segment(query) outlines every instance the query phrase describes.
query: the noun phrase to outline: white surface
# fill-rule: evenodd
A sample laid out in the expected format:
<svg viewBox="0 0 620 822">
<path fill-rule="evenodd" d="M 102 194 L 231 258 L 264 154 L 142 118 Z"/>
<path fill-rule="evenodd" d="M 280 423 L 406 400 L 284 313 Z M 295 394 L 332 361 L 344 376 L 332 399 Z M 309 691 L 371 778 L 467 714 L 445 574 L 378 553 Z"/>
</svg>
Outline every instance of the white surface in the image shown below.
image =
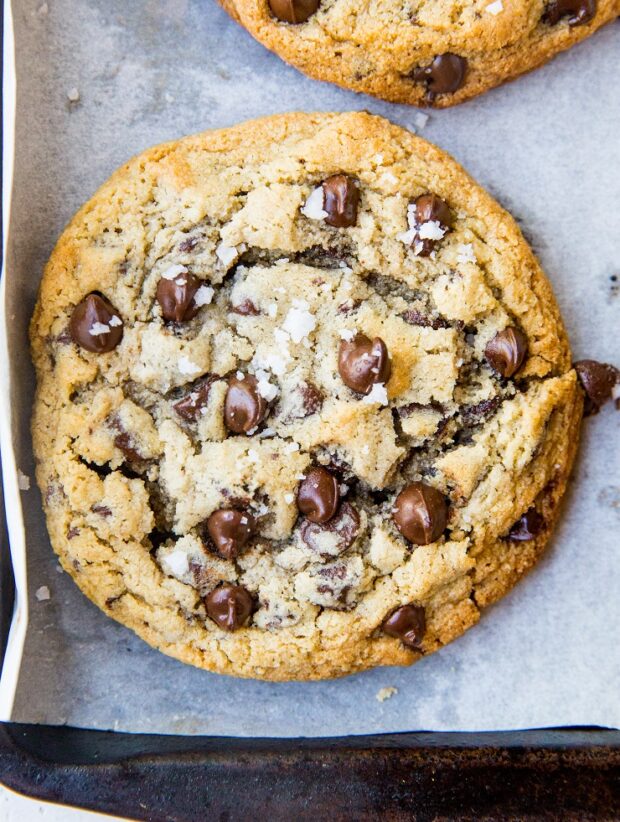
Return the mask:
<svg viewBox="0 0 620 822">
<path fill-rule="evenodd" d="M 0 682 L 0 720 L 10 719 L 16 689 L 28 622 L 28 606 L 24 526 L 20 498 L 20 485 L 24 484 L 16 465 L 12 445 L 12 389 L 9 379 L 9 367 L 8 338 L 6 334 L 0 336 L 0 446 L 2 453 L 2 477 L 7 526 L 11 535 L 11 550 L 15 590 L 14 612 Z M 6 328 L 7 239 L 9 232 L 12 186 L 13 182 L 14 134 L 16 95 L 12 4 L 5 1 L 3 13 L 3 99 L 2 104 L 3 132 L 2 183 L 2 232 L 3 242 L 2 279 L 0 283 L 0 328 Z"/>
<path fill-rule="evenodd" d="M 86 811 L 38 802 L 12 792 L 0 785 L 0 822 L 33 822 L 38 819 L 44 822 L 108 822 L 119 817 L 91 813 Z"/>
<path fill-rule="evenodd" d="M 27 535 L 30 621 L 13 716 L 18 721 L 188 734 L 307 736 L 424 729 L 502 729 L 571 724 L 620 725 L 617 694 L 620 567 L 617 556 L 620 516 L 619 417 L 611 408 L 586 423 L 581 456 L 561 526 L 550 550 L 535 571 L 461 639 L 409 669 L 380 669 L 338 681 L 318 683 L 259 683 L 209 675 L 163 656 L 97 610 L 58 568 L 47 538 L 37 489 L 22 493 Z M 42 267 L 64 223 L 104 179 L 131 154 L 158 141 L 276 111 L 369 109 L 410 127 L 417 120 L 417 110 L 384 103 L 306 79 L 257 44 L 209 0 L 53 0 L 46 16 L 37 15 L 39 0 L 15 3 L 18 77 L 17 158 L 8 259 L 7 302 L 13 374 L 12 421 L 19 469 L 34 476 L 28 425 L 33 391 L 26 332 Z M 614 24 L 536 72 L 460 107 L 432 113 L 423 135 L 449 151 L 518 218 L 553 282 L 577 356 L 618 361 L 618 297 L 609 277 L 619 273 L 620 140 L 619 26 Z M 375 699 L 378 689 L 396 685 L 399 694 L 382 704 Z M 45 584 L 51 600 L 38 602 L 33 593 Z M 71 104 L 65 93 L 76 85 L 80 102 Z M 14 531 L 13 548 L 22 535 Z"/>
</svg>

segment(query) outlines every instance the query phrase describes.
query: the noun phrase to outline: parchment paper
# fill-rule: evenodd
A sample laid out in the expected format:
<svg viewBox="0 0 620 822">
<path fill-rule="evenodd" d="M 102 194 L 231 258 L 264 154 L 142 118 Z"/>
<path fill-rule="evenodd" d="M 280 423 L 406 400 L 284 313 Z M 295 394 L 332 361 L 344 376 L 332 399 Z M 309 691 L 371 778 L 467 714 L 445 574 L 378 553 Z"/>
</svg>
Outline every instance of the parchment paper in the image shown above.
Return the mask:
<svg viewBox="0 0 620 822">
<path fill-rule="evenodd" d="M 481 624 L 453 644 L 409 669 L 380 669 L 338 681 L 308 684 L 272 684 L 237 680 L 192 669 L 153 650 L 97 610 L 58 567 L 48 541 L 37 489 L 22 492 L 27 546 L 29 623 L 12 719 L 136 731 L 278 736 L 316 736 L 425 729 L 478 730 L 588 724 L 619 727 L 620 477 L 618 442 L 620 415 L 609 408 L 585 425 L 581 456 L 560 528 L 545 559 L 517 589 L 484 615 Z M 42 268 L 65 222 L 109 174 L 132 154 L 159 141 L 269 113 L 295 109 L 328 110 L 370 109 L 408 127 L 420 122 L 418 110 L 384 103 L 305 78 L 256 43 L 210 0 L 20 0 L 14 3 L 17 64 L 16 165 L 6 278 L 9 346 L 12 370 L 11 406 L 17 466 L 33 479 L 29 424 L 33 385 L 26 333 Z M 454 110 L 431 113 L 422 135 L 449 151 L 519 219 L 551 279 L 565 317 L 576 356 L 620 361 L 618 344 L 620 255 L 620 89 L 616 73 L 620 60 L 620 29 L 616 23 L 539 71 Z M 375 698 L 378 690 L 393 685 L 399 691 L 383 704 Z M 39 602 L 34 592 L 47 585 L 51 599 Z"/>
</svg>

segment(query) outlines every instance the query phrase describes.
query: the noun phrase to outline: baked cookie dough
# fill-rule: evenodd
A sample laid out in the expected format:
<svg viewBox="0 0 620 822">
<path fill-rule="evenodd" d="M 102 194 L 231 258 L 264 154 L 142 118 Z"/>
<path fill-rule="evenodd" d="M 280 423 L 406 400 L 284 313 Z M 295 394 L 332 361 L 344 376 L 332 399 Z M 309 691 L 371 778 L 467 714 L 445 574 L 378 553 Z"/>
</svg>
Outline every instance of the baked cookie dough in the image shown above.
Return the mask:
<svg viewBox="0 0 620 822">
<path fill-rule="evenodd" d="M 551 288 L 513 219 L 444 152 L 381 118 L 359 113 L 279 115 L 155 147 L 124 165 L 71 220 L 47 263 L 30 332 L 38 382 L 32 431 L 50 538 L 64 569 L 100 608 L 166 654 L 211 671 L 274 680 L 331 678 L 379 665 L 408 664 L 446 644 L 478 621 L 482 609 L 505 593 L 534 564 L 550 537 L 578 442 L 583 397 Z M 583 366 L 602 397 L 609 375 Z"/>
<path fill-rule="evenodd" d="M 468 0 L 459 3 L 447 2 L 376 0 L 370 4 L 359 0 L 220 0 L 221 5 L 260 42 L 309 76 L 392 101 L 420 106 L 447 107 L 464 101 L 545 63 L 555 55 L 581 41 L 620 14 L 620 0 Z"/>
</svg>

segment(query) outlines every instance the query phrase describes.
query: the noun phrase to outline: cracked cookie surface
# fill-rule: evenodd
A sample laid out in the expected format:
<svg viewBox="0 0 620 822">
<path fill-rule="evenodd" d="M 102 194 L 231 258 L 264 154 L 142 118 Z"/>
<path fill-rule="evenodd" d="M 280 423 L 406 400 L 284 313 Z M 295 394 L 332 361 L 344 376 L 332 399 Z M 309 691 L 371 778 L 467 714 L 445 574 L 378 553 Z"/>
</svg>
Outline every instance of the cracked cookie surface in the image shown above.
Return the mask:
<svg viewBox="0 0 620 822">
<path fill-rule="evenodd" d="M 123 166 L 76 215 L 59 240 L 45 271 L 30 333 L 39 383 L 33 421 L 34 444 L 51 542 L 68 574 L 99 607 L 165 653 L 209 670 L 264 679 L 308 679 L 338 676 L 378 665 L 407 664 L 451 641 L 478 620 L 481 609 L 504 594 L 535 561 L 548 541 L 575 453 L 583 402 L 564 330 L 549 284 L 513 220 L 445 153 L 382 118 L 358 114 L 285 114 L 155 147 Z"/>
<path fill-rule="evenodd" d="M 463 3 L 379 0 L 367 4 L 355 0 L 219 0 L 220 4 L 260 42 L 309 76 L 392 101 L 420 106 L 446 107 L 466 100 L 545 63 L 555 55 L 581 41 L 620 14 L 620 0 L 469 0 Z"/>
</svg>

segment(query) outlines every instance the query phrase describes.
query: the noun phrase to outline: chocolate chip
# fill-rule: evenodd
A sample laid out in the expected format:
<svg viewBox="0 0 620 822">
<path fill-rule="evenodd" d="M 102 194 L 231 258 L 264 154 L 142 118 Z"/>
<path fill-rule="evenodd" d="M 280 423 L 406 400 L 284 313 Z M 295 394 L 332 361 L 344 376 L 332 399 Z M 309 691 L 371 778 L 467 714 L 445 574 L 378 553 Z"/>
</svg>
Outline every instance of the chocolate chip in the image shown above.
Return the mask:
<svg viewBox="0 0 620 822">
<path fill-rule="evenodd" d="M 260 424 L 266 416 L 268 409 L 268 405 L 265 399 L 258 393 L 258 383 L 255 377 L 247 374 L 242 380 L 235 377 L 230 378 L 224 406 L 224 418 L 225 424 L 229 431 L 240 434 L 249 432 Z"/>
<path fill-rule="evenodd" d="M 233 509 L 221 509 L 211 514 L 206 522 L 206 529 L 218 554 L 226 559 L 232 559 L 238 556 L 241 550 L 247 543 L 256 530 L 256 522 L 253 516 L 247 512 Z"/>
<path fill-rule="evenodd" d="M 461 417 L 465 425 L 475 425 L 485 420 L 498 408 L 501 403 L 501 397 L 494 397 L 473 405 L 464 406 L 461 410 Z"/>
<path fill-rule="evenodd" d="M 70 322 L 70 332 L 72 340 L 77 344 L 89 351 L 95 353 L 108 353 L 118 346 L 123 336 L 123 323 L 118 313 L 112 304 L 104 297 L 95 293 L 90 293 L 74 308 Z"/>
<path fill-rule="evenodd" d="M 335 515 L 339 501 L 339 484 L 337 478 L 327 470 L 319 465 L 309 471 L 304 480 L 300 483 L 297 496 L 297 507 L 306 519 L 314 523 L 326 523 Z"/>
<path fill-rule="evenodd" d="M 73 526 L 68 529 L 66 536 L 70 540 L 74 538 L 80 534 L 80 530 L 76 527 Z"/>
<path fill-rule="evenodd" d="M 235 631 L 246 624 L 253 610 L 254 604 L 251 594 L 244 587 L 227 583 L 223 583 L 210 592 L 205 598 L 205 604 L 208 616 L 221 628 L 227 631 Z"/>
<path fill-rule="evenodd" d="M 528 345 L 526 336 L 517 327 L 509 326 L 494 336 L 487 344 L 485 350 L 485 357 L 491 368 L 503 377 L 510 378 L 519 370 L 525 359 Z"/>
<path fill-rule="evenodd" d="M 411 74 L 412 80 L 426 83 L 427 92 L 426 97 L 431 102 L 440 94 L 456 92 L 463 85 L 467 68 L 467 60 L 450 52 L 436 56 L 428 66 L 416 68 Z"/>
<path fill-rule="evenodd" d="M 198 313 L 199 307 L 194 300 L 195 295 L 201 285 L 201 281 L 189 272 L 183 272 L 170 279 L 162 277 L 157 285 L 156 298 L 161 307 L 162 315 L 165 320 L 178 323 L 191 320 Z"/>
<path fill-rule="evenodd" d="M 202 410 L 207 406 L 211 386 L 217 377 L 209 376 L 194 383 L 187 395 L 173 404 L 173 408 L 178 415 L 188 422 L 195 422 L 200 418 Z"/>
<path fill-rule="evenodd" d="M 438 240 L 420 236 L 420 228 L 426 223 L 438 223 L 445 233 L 450 230 L 454 223 L 452 211 L 444 200 L 434 193 L 427 193 L 418 197 L 414 202 L 416 231 L 413 241 L 414 252 L 418 256 L 426 257 L 430 255 L 437 245 Z"/>
<path fill-rule="evenodd" d="M 389 379 L 391 372 L 391 364 L 386 346 L 382 339 L 377 337 L 371 341 L 366 335 L 359 333 L 350 341 L 341 340 L 338 359 L 338 369 L 343 382 L 356 393 L 368 394 L 374 384 L 381 383 L 385 384 Z"/>
<path fill-rule="evenodd" d="M 545 524 L 544 519 L 541 514 L 537 512 L 535 508 L 530 508 L 511 528 L 508 536 L 508 540 L 518 542 L 533 540 L 542 530 Z"/>
<path fill-rule="evenodd" d="M 424 327 L 429 327 L 435 330 L 450 328 L 450 323 L 446 320 L 439 317 L 433 318 L 429 317 L 414 309 L 409 309 L 402 314 L 402 319 L 410 325 Z M 434 242 L 429 240 L 422 240 L 423 243 Z M 427 256 L 422 251 L 419 256 Z"/>
<path fill-rule="evenodd" d="M 258 309 L 250 299 L 245 299 L 239 305 L 232 306 L 231 311 L 236 314 L 243 316 L 256 316 L 261 313 Z"/>
<path fill-rule="evenodd" d="M 320 0 L 268 0 L 272 12 L 276 18 L 284 22 L 295 24 L 305 23 L 318 9 L 320 4 Z"/>
<path fill-rule="evenodd" d="M 404 645 L 418 650 L 423 639 L 426 628 L 425 610 L 422 606 L 406 605 L 397 609 L 388 616 L 383 622 L 381 627 L 383 632 L 400 640 Z"/>
<path fill-rule="evenodd" d="M 555 0 L 547 5 L 543 18 L 543 21 L 551 25 L 556 25 L 563 17 L 568 17 L 568 24 L 572 27 L 586 24 L 592 20 L 596 13 L 597 5 L 596 0 Z"/>
<path fill-rule="evenodd" d="M 95 504 L 91 506 L 91 511 L 105 518 L 109 517 L 113 514 L 109 507 L 99 504 Z"/>
<path fill-rule="evenodd" d="M 326 223 L 335 227 L 350 227 L 356 224 L 359 199 L 359 191 L 354 181 L 346 175 L 338 174 L 328 178 L 322 183 L 323 193 L 323 207 L 328 216 L 324 218 Z"/>
<path fill-rule="evenodd" d="M 300 418 L 304 418 L 320 411 L 322 407 L 324 399 L 324 395 L 315 384 L 308 381 L 300 385 L 299 390 L 301 394 L 303 407 L 303 414 Z"/>
<path fill-rule="evenodd" d="M 302 539 L 309 548 L 324 556 L 331 556 L 340 554 L 349 548 L 357 537 L 360 525 L 360 518 L 356 509 L 347 502 L 343 502 L 335 516 L 325 523 L 314 523 L 304 519 L 300 532 Z M 326 535 L 330 535 L 328 539 L 324 539 Z"/>
<path fill-rule="evenodd" d="M 178 248 L 181 253 L 187 253 L 193 250 L 198 243 L 198 239 L 195 237 L 191 237 L 184 240 L 179 244 Z"/>
<path fill-rule="evenodd" d="M 418 545 L 425 545 L 436 541 L 442 534 L 446 528 L 448 507 L 446 499 L 443 494 L 433 487 L 421 482 L 414 482 L 403 489 L 395 500 L 393 512 L 393 519 L 401 534 L 409 541 Z"/>
<path fill-rule="evenodd" d="M 586 393 L 585 415 L 595 415 L 604 403 L 612 397 L 612 392 L 615 385 L 620 384 L 620 370 L 611 365 L 591 360 L 582 360 L 573 364 L 581 383 Z"/>
</svg>

